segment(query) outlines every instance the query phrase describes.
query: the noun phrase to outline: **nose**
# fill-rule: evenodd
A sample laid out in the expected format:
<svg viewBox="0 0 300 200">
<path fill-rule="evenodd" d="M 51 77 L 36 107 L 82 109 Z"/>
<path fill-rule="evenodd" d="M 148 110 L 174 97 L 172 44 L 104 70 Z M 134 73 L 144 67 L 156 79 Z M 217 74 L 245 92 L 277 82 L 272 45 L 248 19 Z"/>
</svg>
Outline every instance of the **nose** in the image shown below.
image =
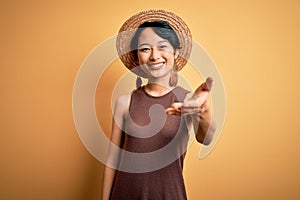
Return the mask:
<svg viewBox="0 0 300 200">
<path fill-rule="evenodd" d="M 159 56 L 159 51 L 155 48 L 151 48 L 151 53 L 150 58 L 151 60 L 155 60 L 159 59 L 160 55 Z"/>
</svg>

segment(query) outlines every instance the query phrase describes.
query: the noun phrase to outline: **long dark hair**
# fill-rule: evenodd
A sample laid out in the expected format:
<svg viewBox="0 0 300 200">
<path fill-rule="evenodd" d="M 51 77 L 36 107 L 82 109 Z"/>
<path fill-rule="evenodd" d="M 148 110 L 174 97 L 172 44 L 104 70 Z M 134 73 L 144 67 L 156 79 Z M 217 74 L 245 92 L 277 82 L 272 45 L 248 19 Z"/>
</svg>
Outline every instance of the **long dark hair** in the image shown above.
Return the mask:
<svg viewBox="0 0 300 200">
<path fill-rule="evenodd" d="M 176 33 L 170 25 L 165 21 L 155 21 L 151 22 L 145 22 L 139 26 L 136 32 L 131 41 L 130 46 L 130 47 L 135 59 L 137 60 L 138 58 L 137 54 L 138 42 L 140 35 L 145 28 L 152 28 L 154 32 L 162 38 L 168 40 L 169 42 L 172 46 L 175 52 L 176 49 L 180 49 L 180 44 L 179 39 Z"/>
</svg>

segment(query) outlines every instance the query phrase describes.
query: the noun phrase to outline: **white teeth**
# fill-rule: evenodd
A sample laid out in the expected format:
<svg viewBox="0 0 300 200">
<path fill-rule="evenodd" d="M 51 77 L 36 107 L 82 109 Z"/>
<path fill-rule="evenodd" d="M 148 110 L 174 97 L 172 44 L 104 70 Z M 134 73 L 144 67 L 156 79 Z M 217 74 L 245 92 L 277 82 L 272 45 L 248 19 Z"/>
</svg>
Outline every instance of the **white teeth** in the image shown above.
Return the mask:
<svg viewBox="0 0 300 200">
<path fill-rule="evenodd" d="M 153 68 L 158 68 L 163 66 L 165 64 L 163 63 L 153 63 L 148 65 Z"/>
</svg>

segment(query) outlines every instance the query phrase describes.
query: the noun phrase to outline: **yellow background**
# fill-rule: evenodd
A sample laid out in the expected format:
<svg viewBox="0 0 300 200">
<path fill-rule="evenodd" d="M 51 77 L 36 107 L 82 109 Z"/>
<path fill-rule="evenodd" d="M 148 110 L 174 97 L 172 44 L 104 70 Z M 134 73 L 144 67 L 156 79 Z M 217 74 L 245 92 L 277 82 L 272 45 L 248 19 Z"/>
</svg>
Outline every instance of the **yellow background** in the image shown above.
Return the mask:
<svg viewBox="0 0 300 200">
<path fill-rule="evenodd" d="M 225 199 L 298 199 L 300 195 L 300 178 L 299 133 L 300 49 L 300 1 L 155 1 L 109 1 L 0 1 L 0 90 L 1 94 L 0 105 L 1 134 L 0 153 L 0 200 L 39 200 L 91 200 L 100 198 L 103 165 L 91 156 L 83 146 L 76 131 L 72 116 L 72 91 L 77 71 L 84 59 L 95 46 L 114 35 L 125 20 L 135 13 L 148 8 L 161 8 L 175 12 L 184 19 L 191 29 L 194 40 L 204 47 L 217 65 L 223 78 L 227 97 L 227 112 L 225 124 L 219 141 L 209 156 L 202 160 L 197 159 L 200 145 L 195 143 L 190 148 L 186 159 L 184 173 L 189 199 L 193 200 L 204 199 L 214 200 Z M 103 122 L 109 131 L 110 118 Z M 115 74 L 125 72 L 124 67 L 120 65 L 120 70 Z"/>
</svg>

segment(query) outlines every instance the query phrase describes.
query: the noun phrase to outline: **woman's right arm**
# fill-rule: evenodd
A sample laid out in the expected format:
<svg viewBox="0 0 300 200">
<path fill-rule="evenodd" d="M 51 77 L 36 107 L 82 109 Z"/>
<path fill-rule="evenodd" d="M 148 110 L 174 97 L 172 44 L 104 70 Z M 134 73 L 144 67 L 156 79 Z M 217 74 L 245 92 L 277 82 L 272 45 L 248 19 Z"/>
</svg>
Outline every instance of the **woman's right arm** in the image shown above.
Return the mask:
<svg viewBox="0 0 300 200">
<path fill-rule="evenodd" d="M 115 105 L 114 112 L 112 127 L 111 138 L 111 142 L 119 148 L 121 144 L 122 128 L 124 125 L 125 116 L 127 116 L 128 110 L 129 109 L 130 95 L 125 95 L 120 97 L 119 97 Z M 102 200 L 109 200 L 110 195 L 116 171 L 116 170 L 106 165 L 105 165 L 103 178 L 102 187 Z M 110 148 L 109 151 L 106 164 L 107 163 L 114 164 L 114 165 L 118 163 L 119 155 L 119 151 L 114 151 L 113 149 L 115 148 Z"/>
</svg>

